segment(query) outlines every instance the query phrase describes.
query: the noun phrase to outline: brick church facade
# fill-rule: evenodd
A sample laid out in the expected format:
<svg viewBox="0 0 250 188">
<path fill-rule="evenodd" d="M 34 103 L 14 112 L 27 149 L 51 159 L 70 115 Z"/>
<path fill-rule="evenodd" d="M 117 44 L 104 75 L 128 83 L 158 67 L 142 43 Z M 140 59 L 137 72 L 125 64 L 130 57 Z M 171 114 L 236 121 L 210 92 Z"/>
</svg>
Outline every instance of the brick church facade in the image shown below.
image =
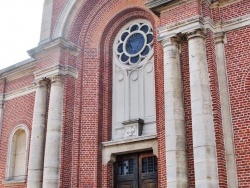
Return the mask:
<svg viewBox="0 0 250 188">
<path fill-rule="evenodd" d="M 187 187 L 206 188 L 225 188 L 250 187 L 250 0 L 45 0 L 44 5 L 40 41 L 38 46 L 28 51 L 31 58 L 0 71 L 0 187 L 25 188 L 94 188 L 98 187 L 107 188 L 115 187 L 120 188 L 183 188 Z"/>
</svg>

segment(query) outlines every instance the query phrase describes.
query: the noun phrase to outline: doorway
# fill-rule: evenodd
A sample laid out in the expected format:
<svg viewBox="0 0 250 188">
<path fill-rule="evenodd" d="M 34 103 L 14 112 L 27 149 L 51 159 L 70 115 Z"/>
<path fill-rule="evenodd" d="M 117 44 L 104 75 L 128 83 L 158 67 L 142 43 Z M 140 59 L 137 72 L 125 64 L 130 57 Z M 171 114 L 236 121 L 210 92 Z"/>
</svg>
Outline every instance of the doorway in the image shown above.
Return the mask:
<svg viewBox="0 0 250 188">
<path fill-rule="evenodd" d="M 115 188 L 157 188 L 157 157 L 153 155 L 154 154 L 147 152 L 143 152 L 145 153 L 138 153 L 126 155 L 117 156 L 114 173 L 115 173 Z"/>
</svg>

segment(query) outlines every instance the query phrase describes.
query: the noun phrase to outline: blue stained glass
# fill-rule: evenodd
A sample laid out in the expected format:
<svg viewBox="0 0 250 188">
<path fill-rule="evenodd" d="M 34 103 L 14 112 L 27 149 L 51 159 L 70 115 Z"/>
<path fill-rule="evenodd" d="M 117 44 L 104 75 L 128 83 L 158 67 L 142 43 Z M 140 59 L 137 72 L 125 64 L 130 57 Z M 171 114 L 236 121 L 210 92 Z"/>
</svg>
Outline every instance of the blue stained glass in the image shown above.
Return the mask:
<svg viewBox="0 0 250 188">
<path fill-rule="evenodd" d="M 150 50 L 149 46 L 146 46 L 144 50 L 143 50 L 141 54 L 142 56 L 146 56 L 149 52 Z"/>
<path fill-rule="evenodd" d="M 126 45 L 126 50 L 129 54 L 133 55 L 136 54 L 141 51 L 145 43 L 145 41 L 144 36 L 140 33 L 134 33 L 136 34 L 132 34 L 128 39 Z"/>
<path fill-rule="evenodd" d="M 142 30 L 145 34 L 149 31 L 149 27 L 146 25 L 145 25 L 141 27 L 141 32 Z"/>
<path fill-rule="evenodd" d="M 119 45 L 117 49 L 118 52 L 121 53 L 123 52 L 123 43 L 119 44 Z"/>
<path fill-rule="evenodd" d="M 126 32 L 122 34 L 121 39 L 123 42 L 129 34 L 130 33 Z"/>
<path fill-rule="evenodd" d="M 148 34 L 147 37 L 147 44 L 151 43 L 153 40 L 153 35 L 152 34 Z"/>
<path fill-rule="evenodd" d="M 139 29 L 139 26 L 137 25 L 133 25 L 130 30 L 131 32 L 135 31 Z"/>
<path fill-rule="evenodd" d="M 132 57 L 131 58 L 131 63 L 137 63 L 139 60 L 139 54 L 138 56 Z"/>
<path fill-rule="evenodd" d="M 122 54 L 121 59 L 124 63 L 125 62 L 130 58 L 124 54 Z"/>
</svg>

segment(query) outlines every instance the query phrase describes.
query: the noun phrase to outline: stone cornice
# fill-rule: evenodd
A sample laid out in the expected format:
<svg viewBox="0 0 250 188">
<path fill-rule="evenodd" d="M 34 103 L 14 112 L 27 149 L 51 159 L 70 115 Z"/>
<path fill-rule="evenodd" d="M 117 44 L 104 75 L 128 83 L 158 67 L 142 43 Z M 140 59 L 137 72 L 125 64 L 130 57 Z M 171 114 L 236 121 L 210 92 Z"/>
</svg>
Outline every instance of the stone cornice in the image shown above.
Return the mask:
<svg viewBox="0 0 250 188">
<path fill-rule="evenodd" d="M 165 11 L 166 10 L 171 10 L 171 9 L 176 7 L 190 2 L 194 1 L 196 0 L 163 0 L 159 1 L 155 0 L 150 0 L 146 1 L 145 5 L 150 9 L 157 15 L 159 16 L 161 12 Z"/>
<path fill-rule="evenodd" d="M 28 59 L 12 66 L 6 68 L 0 71 L 0 81 L 3 78 L 5 78 L 9 81 L 17 79 L 28 75 L 33 74 L 34 71 L 36 67 L 36 64 L 35 59 L 31 58 L 29 59 Z"/>
<path fill-rule="evenodd" d="M 243 1 L 241 0 L 213 0 L 211 7 L 212 8 L 214 8 L 221 7 L 219 8 L 223 7 L 236 3 L 240 1 Z"/>
<path fill-rule="evenodd" d="M 52 66 L 42 70 L 37 71 L 34 73 L 35 77 L 35 81 L 40 80 L 47 78 L 52 78 L 54 76 L 61 75 L 63 76 L 70 75 L 75 78 L 79 77 L 78 76 L 78 71 L 74 68 L 69 66 L 59 65 L 61 64 L 53 66 Z"/>
<path fill-rule="evenodd" d="M 164 38 L 168 38 L 177 36 L 180 33 L 185 33 L 193 31 L 197 29 L 204 29 L 204 20 L 199 16 L 195 16 L 193 17 L 188 19 L 181 22 L 179 22 L 165 26 L 159 28 L 159 32 L 158 41 L 162 41 Z"/>
<path fill-rule="evenodd" d="M 214 23 L 212 19 L 208 17 L 203 18 L 199 16 L 195 16 L 188 19 L 161 27 L 158 30 L 159 33 L 158 38 L 159 41 L 162 41 L 163 39 L 177 36 L 179 34 L 183 34 L 194 31 L 195 30 L 200 29 L 204 30 L 205 29 L 210 29 L 213 33 L 217 33 L 226 32 L 236 29 L 250 25 L 250 14 L 246 15 L 233 19 L 227 21 Z"/>
<path fill-rule="evenodd" d="M 170 2 L 172 2 L 175 0 L 147 0 L 145 3 L 146 6 L 151 9 L 156 9 L 165 5 Z"/>
<path fill-rule="evenodd" d="M 71 42 L 66 40 L 66 39 L 59 37 L 61 38 L 58 38 L 43 44 L 36 47 L 32 49 L 27 51 L 30 56 L 34 58 L 39 54 L 45 51 L 56 48 L 60 48 L 64 49 L 69 50 L 69 52 L 76 56 L 80 54 L 81 50 L 81 47 Z"/>
</svg>

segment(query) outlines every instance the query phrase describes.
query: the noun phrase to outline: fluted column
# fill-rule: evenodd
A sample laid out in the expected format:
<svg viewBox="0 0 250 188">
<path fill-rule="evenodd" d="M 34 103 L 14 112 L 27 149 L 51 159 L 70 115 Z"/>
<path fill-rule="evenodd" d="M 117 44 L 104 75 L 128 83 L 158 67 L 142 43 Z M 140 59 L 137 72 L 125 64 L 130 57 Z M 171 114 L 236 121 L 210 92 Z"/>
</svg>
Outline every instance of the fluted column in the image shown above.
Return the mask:
<svg viewBox="0 0 250 188">
<path fill-rule="evenodd" d="M 207 60 L 206 54 L 205 39 L 204 33 L 200 30 L 196 30 L 196 31 L 188 35 L 189 59 L 190 79 L 191 101 L 192 122 L 193 140 L 194 159 L 195 177 L 195 188 L 204 188 L 219 187 L 218 182 L 217 163 L 216 152 L 216 148 L 214 126 L 212 110 L 212 104 L 209 80 Z"/>
<path fill-rule="evenodd" d="M 234 147 L 235 149 L 234 142 L 233 128 L 232 121 L 232 117 L 230 109 L 231 108 L 230 104 L 229 91 L 227 77 L 226 65 L 226 61 L 224 47 L 224 34 L 222 33 L 217 33 L 214 38 L 215 40 L 216 58 L 218 77 L 220 96 L 221 107 L 222 121 L 224 140 L 225 146 L 225 150 L 227 165 L 226 163 L 227 171 L 227 176 L 228 188 L 237 188 L 238 186 L 237 174 L 236 163 L 235 154 Z"/>
<path fill-rule="evenodd" d="M 181 73 L 180 64 L 180 58 L 178 44 L 176 38 L 172 38 L 161 41 L 164 49 L 164 82 L 165 104 L 165 118 L 166 152 L 166 157 L 167 179 L 167 188 L 183 188 L 188 187 L 187 159 L 186 152 L 186 141 L 185 122 L 183 96 L 183 90 Z"/>
<path fill-rule="evenodd" d="M 50 98 L 48 116 L 47 129 L 45 149 L 44 164 L 43 184 L 43 188 L 57 188 L 59 187 L 60 173 L 60 165 L 61 143 L 61 135 L 62 123 L 63 101 L 63 77 L 58 75 L 51 78 L 51 85 Z"/>
<path fill-rule="evenodd" d="M 34 108 L 33 117 L 32 130 L 30 148 L 29 160 L 28 173 L 27 187 L 30 188 L 42 188 L 43 167 L 44 153 L 45 138 L 46 122 L 46 117 L 47 95 L 47 89 L 48 81 L 46 80 L 41 80 L 36 82 L 37 87 L 36 91 Z"/>
</svg>

